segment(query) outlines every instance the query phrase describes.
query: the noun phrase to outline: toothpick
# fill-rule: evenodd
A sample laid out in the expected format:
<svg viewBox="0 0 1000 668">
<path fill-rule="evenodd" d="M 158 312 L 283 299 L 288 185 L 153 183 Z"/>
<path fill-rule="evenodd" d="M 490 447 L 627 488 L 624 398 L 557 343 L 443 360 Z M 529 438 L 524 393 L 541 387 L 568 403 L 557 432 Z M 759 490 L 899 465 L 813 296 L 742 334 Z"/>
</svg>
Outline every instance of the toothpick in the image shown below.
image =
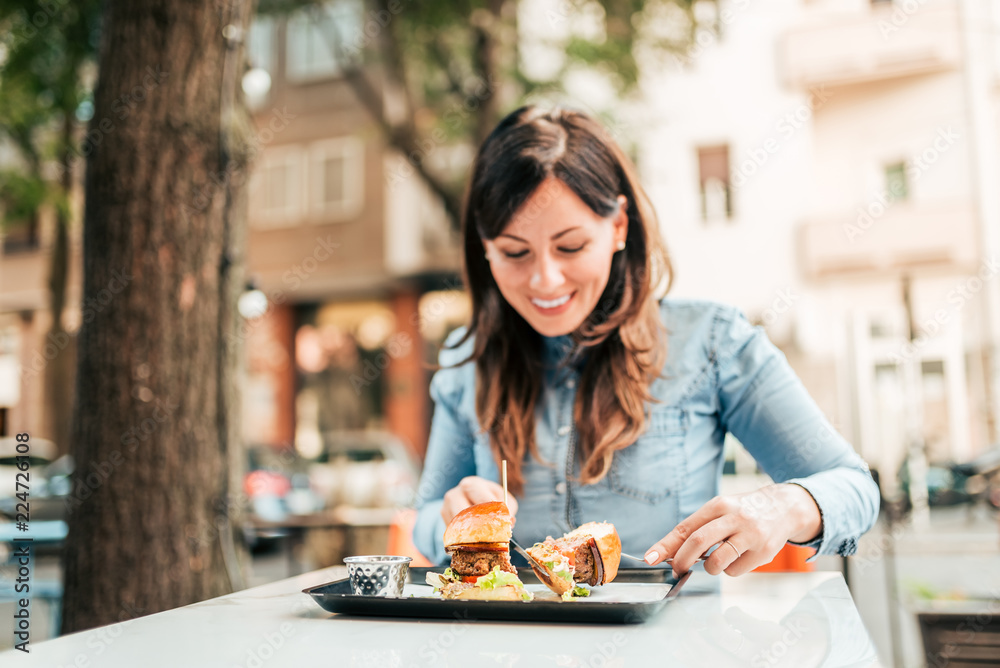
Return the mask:
<svg viewBox="0 0 1000 668">
<path fill-rule="evenodd" d="M 505 458 L 502 462 L 502 480 L 504 496 L 504 504 L 507 505 L 507 461 Z"/>
</svg>

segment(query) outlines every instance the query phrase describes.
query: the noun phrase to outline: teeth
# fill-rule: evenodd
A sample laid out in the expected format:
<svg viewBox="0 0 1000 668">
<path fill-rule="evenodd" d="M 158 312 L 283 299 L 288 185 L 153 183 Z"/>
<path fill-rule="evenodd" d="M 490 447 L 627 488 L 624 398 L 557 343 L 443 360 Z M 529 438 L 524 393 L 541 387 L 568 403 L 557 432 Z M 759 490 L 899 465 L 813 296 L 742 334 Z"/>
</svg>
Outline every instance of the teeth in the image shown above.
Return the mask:
<svg viewBox="0 0 1000 668">
<path fill-rule="evenodd" d="M 555 308 L 564 304 L 568 301 L 571 295 L 565 295 L 565 296 L 554 300 L 548 301 L 535 298 L 531 299 L 533 303 L 542 308 L 550 309 Z"/>
</svg>

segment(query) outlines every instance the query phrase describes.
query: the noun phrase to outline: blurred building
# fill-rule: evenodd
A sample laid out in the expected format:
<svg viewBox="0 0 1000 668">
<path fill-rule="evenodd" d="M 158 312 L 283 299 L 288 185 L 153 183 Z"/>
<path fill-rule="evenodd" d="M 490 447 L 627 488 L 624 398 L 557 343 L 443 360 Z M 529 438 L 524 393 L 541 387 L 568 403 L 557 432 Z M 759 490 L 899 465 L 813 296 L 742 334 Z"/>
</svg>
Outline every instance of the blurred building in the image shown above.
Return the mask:
<svg viewBox="0 0 1000 668">
<path fill-rule="evenodd" d="M 248 39 L 251 70 L 242 83 L 256 123 L 248 221 L 247 274 L 251 282 L 239 308 L 245 317 L 240 335 L 246 352 L 243 419 L 246 444 L 283 448 L 294 443 L 309 454 L 324 446 L 325 433 L 344 430 L 379 429 L 391 432 L 419 456 L 425 448 L 431 408 L 427 391 L 430 373 L 425 363 L 448 331 L 466 318 L 468 302 L 458 289 L 459 256 L 456 236 L 442 209 L 403 157 L 387 147 L 378 123 L 353 93 L 332 45 L 339 31 L 361 24 L 364 8 L 360 1 L 327 4 L 318 17 L 304 12 L 280 18 L 257 17 Z M 53 357 L 72 353 L 81 315 L 81 231 L 78 224 L 71 232 L 70 283 L 65 316 L 68 339 L 50 342 L 47 282 L 54 218 L 44 209 L 36 222 L 5 233 L 0 258 L 0 435 L 14 428 L 44 438 L 53 420 L 71 416 L 45 416 L 44 371 Z M 74 221 L 82 220 L 82 179 L 78 179 Z M 377 68 L 369 72 L 376 96 L 382 96 Z M 5 165 L 16 165 L 16 154 L 9 150 L 0 155 Z"/>
<path fill-rule="evenodd" d="M 1000 212 L 997 127 L 1000 98 L 996 3 L 937 0 L 909 3 L 854 0 L 785 0 L 763 3 L 722 1 L 712 19 L 716 29 L 700 31 L 689 56 L 648 64 L 643 84 L 645 103 L 633 111 L 631 123 L 644 129 L 640 166 L 676 262 L 675 295 L 710 297 L 735 302 L 766 327 L 829 416 L 887 481 L 893 479 L 905 453 L 907 420 L 917 419 L 930 459 L 967 459 L 997 438 L 997 342 L 1000 337 Z M 908 340 L 908 317 L 915 326 L 915 341 Z"/>
<path fill-rule="evenodd" d="M 83 161 L 77 161 L 70 206 L 72 210 L 68 260 L 69 272 L 63 326 L 69 333 L 58 337 L 50 337 L 51 320 L 49 300 L 50 253 L 56 229 L 55 211 L 50 206 L 43 206 L 35 217 L 21 225 L 0 231 L 0 436 L 26 431 L 34 437 L 52 439 L 56 420 L 68 421 L 71 416 L 54 414 L 47 408 L 45 378 L 51 364 L 57 360 L 75 364 L 75 335 L 82 318 L 81 287 L 82 255 Z M 21 166 L 19 153 L 0 142 L 0 168 L 16 169 Z M 66 452 L 68 444 L 56 442 L 57 452 Z M 97 309 L 103 307 L 99 301 L 92 301 L 91 308 Z"/>
<path fill-rule="evenodd" d="M 388 147 L 376 116 L 361 101 L 344 72 L 344 52 L 336 42 L 361 27 L 363 4 L 337 1 L 315 12 L 300 12 L 287 17 L 257 17 L 249 36 L 251 70 L 243 84 L 255 114 L 258 153 L 250 190 L 248 275 L 268 299 L 264 315 L 247 320 L 248 379 L 245 388 L 246 441 L 277 446 L 294 442 L 301 453 L 312 454 L 322 447 L 325 434 L 341 430 L 382 429 L 397 436 L 419 456 L 425 448 L 431 408 L 428 395 L 427 342 L 440 342 L 448 329 L 464 319 L 467 303 L 458 290 L 458 240 L 442 208 L 403 156 Z M 365 69 L 380 107 L 386 105 L 376 66 Z"/>
</svg>

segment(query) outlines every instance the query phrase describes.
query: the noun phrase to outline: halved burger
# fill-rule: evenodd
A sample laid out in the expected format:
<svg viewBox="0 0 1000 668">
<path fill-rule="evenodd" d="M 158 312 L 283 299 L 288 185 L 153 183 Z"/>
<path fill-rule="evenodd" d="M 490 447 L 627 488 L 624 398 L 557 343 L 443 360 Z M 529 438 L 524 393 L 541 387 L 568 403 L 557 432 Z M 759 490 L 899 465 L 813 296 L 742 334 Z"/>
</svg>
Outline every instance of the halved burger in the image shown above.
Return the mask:
<svg viewBox="0 0 1000 668">
<path fill-rule="evenodd" d="M 557 539 L 548 536 L 545 541 L 534 545 L 526 551 L 546 569 L 551 584 L 549 588 L 562 595 L 576 583 L 585 583 L 591 586 L 599 586 L 612 581 L 617 574 L 621 556 L 621 541 L 613 525 L 609 523 L 589 522 Z"/>
<path fill-rule="evenodd" d="M 490 502 L 471 506 L 458 513 L 451 521 L 445 531 L 443 540 L 446 552 L 451 555 L 451 565 L 443 575 L 429 573 L 426 580 L 440 590 L 444 598 L 479 599 L 490 600 L 530 600 L 531 594 L 525 591 L 510 560 L 509 545 L 512 535 L 513 519 L 506 504 L 499 502 Z"/>
</svg>

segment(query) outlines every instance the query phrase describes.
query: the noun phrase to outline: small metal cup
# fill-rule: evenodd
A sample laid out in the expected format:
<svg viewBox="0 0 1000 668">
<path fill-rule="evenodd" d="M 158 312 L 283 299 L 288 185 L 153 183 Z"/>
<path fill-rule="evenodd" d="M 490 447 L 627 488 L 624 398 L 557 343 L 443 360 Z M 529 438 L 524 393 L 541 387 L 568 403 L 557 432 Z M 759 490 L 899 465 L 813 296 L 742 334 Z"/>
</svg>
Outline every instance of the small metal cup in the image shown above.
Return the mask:
<svg viewBox="0 0 1000 668">
<path fill-rule="evenodd" d="M 364 596 L 395 597 L 401 597 L 411 557 L 402 556 L 371 555 L 348 557 L 343 560 L 347 564 L 349 576 L 354 594 Z"/>
</svg>

